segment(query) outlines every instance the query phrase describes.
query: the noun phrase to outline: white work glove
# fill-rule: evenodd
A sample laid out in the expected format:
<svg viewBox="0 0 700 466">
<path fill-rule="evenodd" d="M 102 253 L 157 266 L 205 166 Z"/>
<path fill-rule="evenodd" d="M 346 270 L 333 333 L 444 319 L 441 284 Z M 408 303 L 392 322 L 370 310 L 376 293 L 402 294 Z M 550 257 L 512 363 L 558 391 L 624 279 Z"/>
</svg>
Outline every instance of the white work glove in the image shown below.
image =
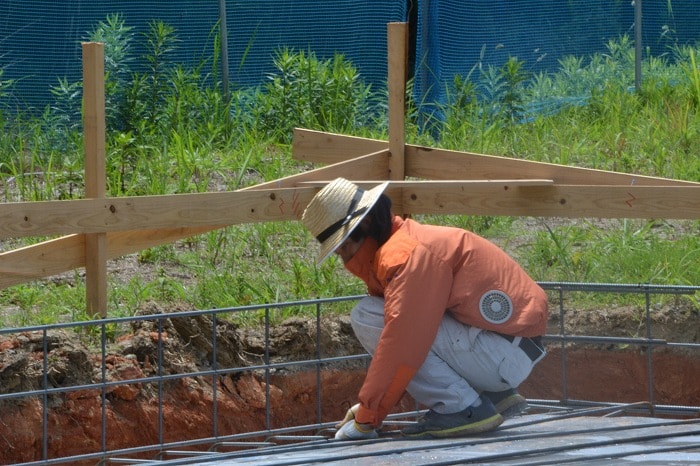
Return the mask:
<svg viewBox="0 0 700 466">
<path fill-rule="evenodd" d="M 334 426 L 338 429 L 335 435 L 335 439 L 340 440 L 349 440 L 372 439 L 377 438 L 378 435 L 374 428 L 367 424 L 360 424 L 355 421 L 355 417 L 360 405 L 358 403 L 350 408 L 346 413 L 344 419 Z"/>
<path fill-rule="evenodd" d="M 370 426 L 366 424 L 360 424 L 353 420 L 353 421 L 345 423 L 335 434 L 335 440 L 352 440 L 373 439 L 378 438 L 378 433 Z"/>
</svg>

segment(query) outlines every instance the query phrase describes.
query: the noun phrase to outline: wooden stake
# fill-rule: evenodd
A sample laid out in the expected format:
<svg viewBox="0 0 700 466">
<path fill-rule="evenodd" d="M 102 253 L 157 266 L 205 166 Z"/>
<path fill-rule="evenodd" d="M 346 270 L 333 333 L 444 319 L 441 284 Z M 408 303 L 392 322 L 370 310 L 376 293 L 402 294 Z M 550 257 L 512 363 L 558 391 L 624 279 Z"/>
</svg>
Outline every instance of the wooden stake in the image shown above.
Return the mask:
<svg viewBox="0 0 700 466">
<path fill-rule="evenodd" d="M 84 123 L 85 173 L 86 198 L 104 198 L 106 194 L 106 182 L 105 135 L 106 131 L 105 112 L 104 59 L 104 43 L 83 43 L 83 89 Z M 85 235 L 86 309 L 88 314 L 96 316 L 106 317 L 107 311 L 107 237 L 105 233 L 93 233 Z"/>
<path fill-rule="evenodd" d="M 388 23 L 388 76 L 389 142 L 390 157 L 389 162 L 389 179 L 399 181 L 404 179 L 404 156 L 405 134 L 405 100 L 407 57 L 407 33 L 408 29 L 406 23 Z"/>
</svg>

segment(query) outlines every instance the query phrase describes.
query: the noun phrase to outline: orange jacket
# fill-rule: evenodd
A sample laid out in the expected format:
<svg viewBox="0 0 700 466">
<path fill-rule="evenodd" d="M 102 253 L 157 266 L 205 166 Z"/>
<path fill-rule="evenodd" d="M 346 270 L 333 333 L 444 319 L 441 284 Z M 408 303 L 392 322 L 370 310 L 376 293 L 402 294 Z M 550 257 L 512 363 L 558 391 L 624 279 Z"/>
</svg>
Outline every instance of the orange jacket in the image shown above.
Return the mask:
<svg viewBox="0 0 700 466">
<path fill-rule="evenodd" d="M 355 256 L 346 264 L 347 268 L 366 283 L 370 294 L 385 297 L 384 328 L 359 394 L 360 406 L 356 418 L 358 422 L 377 426 L 399 400 L 408 384 L 423 362 L 434 340 L 444 312 L 449 312 L 456 320 L 472 326 L 515 336 L 536 336 L 545 334 L 548 310 L 546 294 L 513 259 L 491 242 L 471 232 L 457 228 L 426 225 L 394 216 L 391 237 L 378 250 L 375 242 L 368 238 Z"/>
</svg>

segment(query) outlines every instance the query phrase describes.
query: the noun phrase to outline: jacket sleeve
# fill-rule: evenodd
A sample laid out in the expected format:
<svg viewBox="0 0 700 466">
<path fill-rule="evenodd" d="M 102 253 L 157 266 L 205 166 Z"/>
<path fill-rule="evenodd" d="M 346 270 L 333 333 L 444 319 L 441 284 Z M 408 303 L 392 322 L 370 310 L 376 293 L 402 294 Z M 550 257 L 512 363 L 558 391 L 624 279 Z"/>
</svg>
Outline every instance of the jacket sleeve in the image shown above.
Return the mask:
<svg viewBox="0 0 700 466">
<path fill-rule="evenodd" d="M 384 327 L 359 395 L 360 405 L 357 416 L 358 422 L 377 426 L 401 398 L 408 384 L 423 363 L 434 340 L 447 304 L 453 279 L 451 269 L 419 244 L 413 248 L 404 261 L 389 265 L 383 274 L 386 281 L 385 294 Z"/>
</svg>

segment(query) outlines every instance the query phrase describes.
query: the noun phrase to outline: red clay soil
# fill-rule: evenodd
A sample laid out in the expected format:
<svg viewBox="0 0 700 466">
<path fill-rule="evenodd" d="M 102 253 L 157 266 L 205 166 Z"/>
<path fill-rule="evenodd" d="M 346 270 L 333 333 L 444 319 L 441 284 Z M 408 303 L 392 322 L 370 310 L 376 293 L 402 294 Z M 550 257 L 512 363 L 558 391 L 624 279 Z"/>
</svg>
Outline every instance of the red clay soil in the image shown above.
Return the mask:
<svg viewBox="0 0 700 466">
<path fill-rule="evenodd" d="M 568 384 L 566 388 L 569 399 L 621 402 L 648 401 L 647 374 L 647 355 L 639 352 L 591 349 L 571 350 L 566 351 Z M 48 412 L 49 458 L 101 451 L 101 419 L 102 409 L 99 391 L 66 394 L 60 404 Z M 212 396 L 205 383 L 186 379 L 167 386 L 163 415 L 164 441 L 169 442 L 212 436 Z M 110 393 L 107 408 L 107 446 L 109 450 L 158 443 L 158 407 L 157 402 L 127 389 Z M 265 386 L 259 377 L 249 373 L 236 378 L 224 377 L 217 396 L 220 435 L 265 430 Z M 4 464 L 41 460 L 42 451 L 42 408 L 38 399 L 23 404 L 3 407 L 0 425 L 0 461 Z M 654 402 L 662 404 L 700 406 L 700 359 L 684 354 L 654 351 Z M 271 377 L 270 391 L 272 403 L 271 428 L 315 424 L 316 372 L 300 372 Z M 341 419 L 346 409 L 356 402 L 356 395 L 364 377 L 364 369 L 348 369 L 322 373 L 322 402 L 323 422 Z M 560 350 L 554 347 L 522 386 L 521 391 L 527 398 L 560 399 L 562 395 Z M 402 409 L 410 409 L 415 405 L 407 398 L 402 401 Z"/>
</svg>

